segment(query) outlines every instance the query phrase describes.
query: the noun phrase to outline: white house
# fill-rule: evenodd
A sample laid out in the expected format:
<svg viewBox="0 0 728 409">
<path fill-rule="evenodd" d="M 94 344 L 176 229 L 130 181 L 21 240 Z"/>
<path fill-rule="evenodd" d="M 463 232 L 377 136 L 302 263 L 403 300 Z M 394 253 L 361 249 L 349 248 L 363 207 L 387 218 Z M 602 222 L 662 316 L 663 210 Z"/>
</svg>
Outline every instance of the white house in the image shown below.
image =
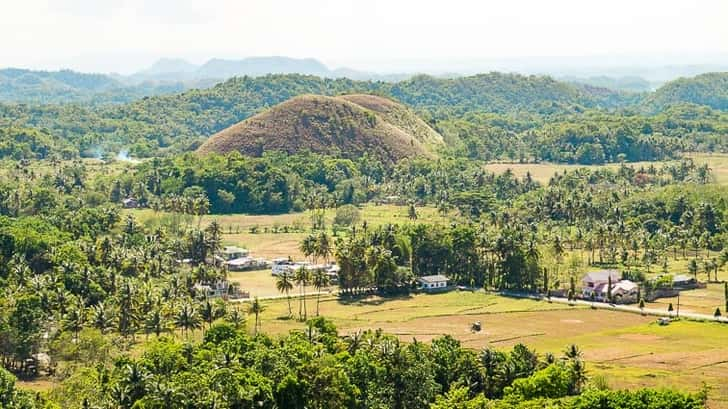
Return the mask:
<svg viewBox="0 0 728 409">
<path fill-rule="evenodd" d="M 425 291 L 434 291 L 446 289 L 448 284 L 448 278 L 443 275 L 428 275 L 428 276 L 417 277 L 418 288 Z"/>
<path fill-rule="evenodd" d="M 617 270 L 602 270 L 588 273 L 583 279 L 582 298 L 591 299 L 593 295 L 596 300 L 606 300 L 609 295 L 609 285 L 611 280 L 611 294 L 613 302 L 617 302 L 621 299 L 636 299 L 639 289 L 639 285 L 629 280 L 620 280 L 621 276 Z"/>
<path fill-rule="evenodd" d="M 248 256 L 249 252 L 247 249 L 241 248 L 234 246 L 225 246 L 222 251 L 222 256 L 225 261 L 228 261 L 241 258 Z"/>
<path fill-rule="evenodd" d="M 607 294 L 606 288 L 611 278 L 612 285 L 620 281 L 621 277 L 620 273 L 616 270 L 602 270 L 600 271 L 595 271 L 587 273 L 582 280 L 582 298 L 590 298 L 594 293 L 597 298 L 602 294 Z"/>
</svg>

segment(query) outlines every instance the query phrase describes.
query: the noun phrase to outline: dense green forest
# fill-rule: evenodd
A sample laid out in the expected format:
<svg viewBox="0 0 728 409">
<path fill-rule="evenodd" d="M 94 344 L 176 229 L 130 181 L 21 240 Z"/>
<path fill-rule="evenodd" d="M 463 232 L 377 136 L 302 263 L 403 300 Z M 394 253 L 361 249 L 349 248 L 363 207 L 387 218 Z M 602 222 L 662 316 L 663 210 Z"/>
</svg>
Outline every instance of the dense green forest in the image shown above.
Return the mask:
<svg viewBox="0 0 728 409">
<path fill-rule="evenodd" d="M 670 157 L 682 150 L 726 150 L 726 113 L 702 107 L 678 104 L 685 103 L 705 104 L 721 110 L 723 105 L 685 95 L 655 103 L 659 108 L 656 115 L 641 114 L 640 95 L 616 93 L 602 88 L 572 85 L 544 77 L 492 73 L 453 79 L 443 79 L 421 76 L 397 83 L 357 81 L 296 75 L 276 75 L 254 78 L 234 78 L 209 89 L 191 90 L 180 94 L 145 98 L 126 104 L 113 106 L 0 104 L 0 125 L 36 129 L 51 136 L 57 146 L 70 147 L 80 156 L 95 156 L 109 152 L 129 151 L 133 156 L 144 157 L 178 153 L 194 149 L 210 135 L 274 105 L 301 94 L 337 95 L 347 93 L 370 93 L 389 96 L 414 108 L 435 128 L 449 134 L 453 152 L 485 159 L 516 159 L 587 163 L 618 161 L 622 156 L 628 160 L 649 160 Z M 716 79 L 702 88 L 716 89 L 715 96 L 725 91 L 723 73 L 679 82 L 705 84 L 705 78 Z M 677 84 L 669 83 L 649 97 L 658 102 Z M 518 155 L 503 148 L 505 140 L 519 151 Z M 45 156 L 42 152 L 32 152 L 36 156 Z"/>
</svg>

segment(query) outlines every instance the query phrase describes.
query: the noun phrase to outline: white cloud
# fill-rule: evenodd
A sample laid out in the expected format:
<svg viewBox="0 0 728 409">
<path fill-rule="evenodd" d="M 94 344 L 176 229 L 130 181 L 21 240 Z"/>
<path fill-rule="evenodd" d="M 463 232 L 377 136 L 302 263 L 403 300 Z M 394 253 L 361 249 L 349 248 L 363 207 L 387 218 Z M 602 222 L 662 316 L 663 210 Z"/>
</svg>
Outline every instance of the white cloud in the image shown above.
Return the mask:
<svg viewBox="0 0 728 409">
<path fill-rule="evenodd" d="M 284 55 L 319 58 L 334 65 L 351 64 L 371 69 L 386 69 L 404 61 L 449 61 L 455 59 L 488 59 L 522 56 L 629 55 L 657 55 L 728 54 L 728 3 L 724 0 L 616 0 L 600 2 L 579 0 L 513 0 L 491 1 L 454 0 L 305 0 L 154 0 L 22 0 L 3 5 L 0 15 L 1 66 L 42 66 L 55 69 L 60 65 L 86 70 L 109 71 L 131 71 L 162 56 L 187 58 L 199 61 L 212 57 L 239 58 L 254 55 Z"/>
</svg>

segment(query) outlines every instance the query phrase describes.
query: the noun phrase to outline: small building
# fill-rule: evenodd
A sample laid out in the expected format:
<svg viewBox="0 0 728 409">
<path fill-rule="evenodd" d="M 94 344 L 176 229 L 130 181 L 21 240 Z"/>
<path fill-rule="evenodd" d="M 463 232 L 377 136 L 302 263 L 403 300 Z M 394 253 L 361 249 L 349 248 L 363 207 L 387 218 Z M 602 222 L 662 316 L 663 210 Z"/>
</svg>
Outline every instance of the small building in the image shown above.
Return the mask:
<svg viewBox="0 0 728 409">
<path fill-rule="evenodd" d="M 673 287 L 693 287 L 697 284 L 697 280 L 694 277 L 686 275 L 675 275 L 672 279 L 672 283 Z"/>
<path fill-rule="evenodd" d="M 435 291 L 447 289 L 449 280 L 446 276 L 442 275 L 428 275 L 428 276 L 417 277 L 418 289 L 425 291 Z"/>
<path fill-rule="evenodd" d="M 621 277 L 620 273 L 616 270 L 601 270 L 587 273 L 582 280 L 582 297 L 590 299 L 593 293 L 598 298 L 603 291 L 606 295 L 606 287 L 610 280 L 614 284 L 620 281 Z"/>
<path fill-rule="evenodd" d="M 249 256 L 249 251 L 246 249 L 234 246 L 225 246 L 222 251 L 221 254 L 224 260 L 224 261 L 228 261 L 243 258 Z"/>
<path fill-rule="evenodd" d="M 639 288 L 638 284 L 633 282 L 629 280 L 621 280 L 612 286 L 612 296 L 615 301 L 620 300 L 632 299 L 636 299 Z M 606 293 L 604 296 L 606 297 Z"/>
<path fill-rule="evenodd" d="M 234 259 L 224 262 L 230 271 L 238 271 L 255 270 L 267 268 L 269 264 L 265 259 L 261 258 L 243 257 L 238 258 Z"/>
<path fill-rule="evenodd" d="M 139 208 L 139 203 L 137 199 L 130 197 L 129 198 L 123 199 L 122 202 L 122 206 L 127 209 Z"/>
</svg>

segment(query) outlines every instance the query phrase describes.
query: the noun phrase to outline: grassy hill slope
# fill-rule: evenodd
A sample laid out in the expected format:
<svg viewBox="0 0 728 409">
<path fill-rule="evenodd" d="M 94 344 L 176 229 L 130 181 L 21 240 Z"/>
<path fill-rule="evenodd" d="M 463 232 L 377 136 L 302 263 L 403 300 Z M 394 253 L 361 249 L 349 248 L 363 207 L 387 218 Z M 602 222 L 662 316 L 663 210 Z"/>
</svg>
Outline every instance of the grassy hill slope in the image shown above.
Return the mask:
<svg viewBox="0 0 728 409">
<path fill-rule="evenodd" d="M 367 153 L 386 162 L 394 162 L 404 157 L 433 156 L 432 148 L 442 144 L 442 138 L 407 108 L 385 98 L 365 95 L 356 95 L 340 97 L 331 97 L 316 95 L 307 95 L 293 98 L 266 111 L 219 132 L 207 140 L 197 151 L 202 154 L 237 151 L 258 157 L 265 151 L 281 151 L 292 153 L 304 150 L 353 158 Z"/>
</svg>

